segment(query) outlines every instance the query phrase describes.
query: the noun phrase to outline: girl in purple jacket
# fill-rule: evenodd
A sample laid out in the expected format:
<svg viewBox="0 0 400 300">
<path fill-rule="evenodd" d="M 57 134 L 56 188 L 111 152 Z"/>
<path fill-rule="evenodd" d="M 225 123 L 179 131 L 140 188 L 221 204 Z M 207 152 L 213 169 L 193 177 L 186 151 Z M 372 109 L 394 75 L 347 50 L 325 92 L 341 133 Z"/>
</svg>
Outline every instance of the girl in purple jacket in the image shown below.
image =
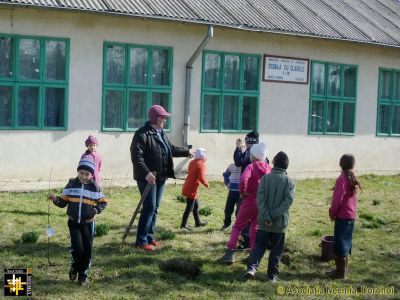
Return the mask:
<svg viewBox="0 0 400 300">
<path fill-rule="evenodd" d="M 89 137 L 85 140 L 85 144 L 87 148 L 87 150 L 81 155 L 81 159 L 87 158 L 95 162 L 95 169 L 93 177 L 93 179 L 99 186 L 100 184 L 100 173 L 102 165 L 102 158 L 100 154 L 95 150 L 97 150 L 98 142 L 97 138 L 95 136 L 89 135 Z"/>
<path fill-rule="evenodd" d="M 230 239 L 227 244 L 227 249 L 225 255 L 220 260 L 221 262 L 230 264 L 234 262 L 234 254 L 239 236 L 242 230 L 250 223 L 249 237 L 251 250 L 253 249 L 255 242 L 255 238 L 257 227 L 257 218 L 258 214 L 257 201 L 257 193 L 261 178 L 266 174 L 270 173 L 271 169 L 269 165 L 265 160 L 267 155 L 267 147 L 264 143 L 260 143 L 253 146 L 250 151 L 250 156 L 251 164 L 248 165 L 242 173 L 240 178 L 239 191 L 243 200 L 242 201 L 236 220 L 232 229 Z"/>
<path fill-rule="evenodd" d="M 334 231 L 334 249 L 336 269 L 328 272 L 327 275 L 334 279 L 340 279 L 344 278 L 348 272 L 348 257 L 351 252 L 352 242 L 352 237 L 354 226 L 354 222 L 356 217 L 357 193 L 357 189 L 362 189 L 358 178 L 354 175 L 353 170 L 355 163 L 355 159 L 353 155 L 349 154 L 344 154 L 340 160 L 340 165 L 342 169 L 341 175 L 337 178 L 333 194 L 331 205 L 329 209 L 329 216 L 331 220 L 335 222 Z"/>
</svg>

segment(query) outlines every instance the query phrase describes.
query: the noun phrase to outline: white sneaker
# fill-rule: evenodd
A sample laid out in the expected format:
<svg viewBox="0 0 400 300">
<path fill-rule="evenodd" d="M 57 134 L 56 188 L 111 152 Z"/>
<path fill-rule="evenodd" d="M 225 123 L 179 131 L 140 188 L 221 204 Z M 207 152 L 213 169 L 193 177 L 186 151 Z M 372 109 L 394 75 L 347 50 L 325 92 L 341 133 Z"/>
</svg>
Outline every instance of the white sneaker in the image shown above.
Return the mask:
<svg viewBox="0 0 400 300">
<path fill-rule="evenodd" d="M 247 270 L 245 274 L 243 276 L 244 278 L 249 279 L 255 279 L 256 270 L 254 269 L 250 269 L 248 270 Z"/>
</svg>

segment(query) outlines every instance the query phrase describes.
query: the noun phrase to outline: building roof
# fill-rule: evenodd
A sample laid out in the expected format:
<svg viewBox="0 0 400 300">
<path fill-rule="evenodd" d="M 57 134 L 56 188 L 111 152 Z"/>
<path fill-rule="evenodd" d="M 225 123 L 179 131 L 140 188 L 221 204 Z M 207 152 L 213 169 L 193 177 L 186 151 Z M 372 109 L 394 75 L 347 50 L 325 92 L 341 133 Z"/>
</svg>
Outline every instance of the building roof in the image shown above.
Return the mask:
<svg viewBox="0 0 400 300">
<path fill-rule="evenodd" d="M 205 24 L 234 28 L 243 30 L 271 32 L 279 34 L 297 35 L 375 44 L 393 47 L 400 47 L 400 0 L 0 0 L 0 5 L 20 5 L 24 6 L 85 11 L 118 14 Z"/>
</svg>

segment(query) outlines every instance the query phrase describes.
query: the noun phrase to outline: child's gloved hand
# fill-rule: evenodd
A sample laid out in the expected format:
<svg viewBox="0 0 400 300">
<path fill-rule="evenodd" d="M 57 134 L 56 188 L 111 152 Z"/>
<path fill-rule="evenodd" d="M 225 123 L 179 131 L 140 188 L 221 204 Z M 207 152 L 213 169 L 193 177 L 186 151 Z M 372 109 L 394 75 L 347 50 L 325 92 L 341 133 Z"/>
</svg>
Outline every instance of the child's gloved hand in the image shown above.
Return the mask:
<svg viewBox="0 0 400 300">
<path fill-rule="evenodd" d="M 238 138 L 236 141 L 236 146 L 237 148 L 240 147 L 243 142 L 242 139 Z"/>
<path fill-rule="evenodd" d="M 49 198 L 47 199 L 53 202 L 56 202 L 57 201 L 57 197 L 53 194 L 49 194 L 47 198 Z"/>
<path fill-rule="evenodd" d="M 92 208 L 90 214 L 90 218 L 94 218 L 97 213 L 98 213 L 96 209 L 94 208 Z"/>
</svg>

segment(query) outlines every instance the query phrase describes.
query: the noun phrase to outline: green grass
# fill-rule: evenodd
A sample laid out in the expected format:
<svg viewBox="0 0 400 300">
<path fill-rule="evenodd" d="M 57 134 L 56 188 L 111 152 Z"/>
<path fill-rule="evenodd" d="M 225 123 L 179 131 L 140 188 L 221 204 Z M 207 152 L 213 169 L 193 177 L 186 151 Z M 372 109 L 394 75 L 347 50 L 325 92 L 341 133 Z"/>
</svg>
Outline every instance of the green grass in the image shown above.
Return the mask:
<svg viewBox="0 0 400 300">
<path fill-rule="evenodd" d="M 68 280 L 69 258 L 69 235 L 65 210 L 51 205 L 50 210 L 50 225 L 57 231 L 56 235 L 50 238 L 50 267 L 47 255 L 47 238 L 46 234 L 48 203 L 45 192 L 27 193 L 0 193 L 0 268 L 33 268 L 33 295 L 35 299 L 244 299 L 296 299 L 309 297 L 289 296 L 277 296 L 276 287 L 266 281 L 266 261 L 265 257 L 254 282 L 242 282 L 241 277 L 245 270 L 245 265 L 242 261 L 248 253 L 236 253 L 237 262 L 228 267 L 215 262 L 224 252 L 229 233 L 218 231 L 222 224 L 227 191 L 222 183 L 211 182 L 212 189 L 200 188 L 200 207 L 212 207 L 212 214 L 201 218 L 210 222 L 206 227 L 196 228 L 190 233 L 180 232 L 179 227 L 186 204 L 180 201 L 181 186 L 172 184 L 168 185 L 159 212 L 157 224 L 162 247 L 153 253 L 145 253 L 128 245 L 120 247 L 122 236 L 139 199 L 137 188 L 108 188 L 104 191 L 110 200 L 109 205 L 104 212 L 96 217 L 98 224 L 108 224 L 109 234 L 95 237 L 89 288 L 82 288 Z M 359 196 L 358 213 L 359 217 L 356 221 L 354 236 L 353 253 L 350 258 L 350 277 L 343 281 L 331 281 L 324 276 L 324 272 L 332 267 L 333 262 L 321 262 L 320 236 L 332 235 L 333 227 L 327 212 L 330 202 L 334 180 L 315 180 L 297 181 L 296 196 L 290 212 L 290 221 L 286 236 L 286 245 L 290 250 L 285 258 L 286 264 L 281 265 L 280 284 L 287 288 L 297 286 L 316 286 L 333 288 L 394 286 L 396 295 L 391 297 L 400 297 L 400 252 L 399 248 L 400 214 L 400 176 L 379 176 L 370 175 L 361 177 L 363 191 Z M 189 279 L 178 274 L 164 271 L 159 267 L 162 262 L 175 259 L 192 261 L 201 265 L 201 274 L 195 279 Z M 23 232 L 40 232 L 37 243 L 20 243 Z M 137 219 L 128 238 L 129 243 L 133 243 Z M 334 297 L 326 295 L 312 298 L 325 299 Z M 194 221 L 191 216 L 188 225 L 194 227 Z M 336 296 L 340 299 L 352 298 L 349 296 Z M 379 299 L 381 296 L 369 296 L 369 299 Z"/>
</svg>

